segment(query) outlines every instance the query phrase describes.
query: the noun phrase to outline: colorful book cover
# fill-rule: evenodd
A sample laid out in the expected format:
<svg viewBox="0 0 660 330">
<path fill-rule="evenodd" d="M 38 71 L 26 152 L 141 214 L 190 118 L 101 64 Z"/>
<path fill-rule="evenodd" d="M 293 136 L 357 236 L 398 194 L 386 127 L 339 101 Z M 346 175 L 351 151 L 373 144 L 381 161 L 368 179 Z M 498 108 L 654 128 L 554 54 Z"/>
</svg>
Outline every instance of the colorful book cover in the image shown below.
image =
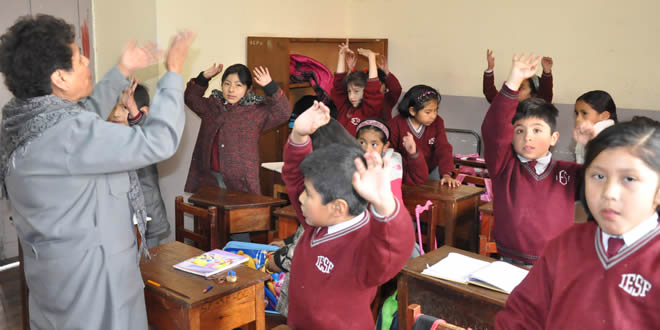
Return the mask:
<svg viewBox="0 0 660 330">
<path fill-rule="evenodd" d="M 248 260 L 248 257 L 243 256 L 218 249 L 216 249 L 173 265 L 174 268 L 191 273 L 207 277 L 232 268 Z"/>
</svg>

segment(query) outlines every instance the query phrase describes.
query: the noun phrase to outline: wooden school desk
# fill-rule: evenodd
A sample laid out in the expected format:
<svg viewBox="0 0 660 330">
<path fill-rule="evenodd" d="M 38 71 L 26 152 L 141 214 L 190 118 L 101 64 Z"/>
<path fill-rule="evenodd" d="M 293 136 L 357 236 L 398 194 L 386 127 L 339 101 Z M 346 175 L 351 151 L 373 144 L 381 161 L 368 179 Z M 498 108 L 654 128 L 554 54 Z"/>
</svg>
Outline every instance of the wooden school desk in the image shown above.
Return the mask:
<svg viewBox="0 0 660 330">
<path fill-rule="evenodd" d="M 478 236 L 480 231 L 479 214 L 480 195 L 484 192 L 483 188 L 475 187 L 466 185 L 462 185 L 456 188 L 451 188 L 446 185 L 441 185 L 439 181 L 435 181 L 429 180 L 423 184 L 417 185 L 412 185 L 402 184 L 402 191 L 404 202 L 407 206 L 406 200 L 431 200 L 436 206 L 438 225 L 444 227 L 444 245 L 455 246 L 455 229 L 457 223 L 466 223 L 470 225 L 470 232 L 469 239 L 471 251 L 477 252 L 479 239 Z"/>
<path fill-rule="evenodd" d="M 219 284 L 203 277 L 175 269 L 172 265 L 192 257 L 202 254 L 203 250 L 175 241 L 149 249 L 153 259 L 148 262 L 142 261 L 140 267 L 145 286 L 144 290 L 149 324 L 159 329 L 232 329 L 249 323 L 249 329 L 265 329 L 264 282 L 270 277 L 266 274 L 239 264 L 235 269 L 238 279 L 235 283 L 226 282 Z M 162 285 L 157 287 L 147 283 L 148 279 Z M 206 293 L 202 291 L 210 285 L 214 287 Z M 186 294 L 188 298 L 181 296 Z"/>
<path fill-rule="evenodd" d="M 188 201 L 194 205 L 203 207 L 216 206 L 218 210 L 218 226 L 219 230 L 218 243 L 219 247 L 224 247 L 228 240 L 230 234 L 244 232 L 267 231 L 271 231 L 271 208 L 275 206 L 280 206 L 286 204 L 285 200 L 278 199 L 266 196 L 236 191 L 232 191 L 213 186 L 201 186 L 194 194 L 189 197 Z M 196 226 L 195 231 L 199 231 Z"/>
<path fill-rule="evenodd" d="M 413 304 L 421 305 L 425 314 L 444 319 L 448 322 L 465 328 L 470 327 L 476 330 L 493 328 L 495 315 L 499 311 L 504 307 L 508 295 L 495 291 L 472 285 L 461 284 L 420 274 L 428 265 L 433 265 L 445 257 L 451 252 L 461 253 L 467 256 L 487 261 L 496 261 L 490 258 L 448 246 L 443 246 L 422 256 L 410 260 L 399 274 L 398 283 L 398 295 L 399 329 L 404 330 L 406 323 L 406 310 L 408 305 Z"/>
</svg>

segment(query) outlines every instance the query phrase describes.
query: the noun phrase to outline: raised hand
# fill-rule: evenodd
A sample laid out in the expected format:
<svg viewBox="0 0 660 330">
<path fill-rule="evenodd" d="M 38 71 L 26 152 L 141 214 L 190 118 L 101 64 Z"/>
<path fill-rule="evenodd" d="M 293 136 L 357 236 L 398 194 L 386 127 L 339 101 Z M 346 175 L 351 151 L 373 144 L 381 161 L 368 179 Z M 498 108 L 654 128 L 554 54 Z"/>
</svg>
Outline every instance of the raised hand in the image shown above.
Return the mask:
<svg viewBox="0 0 660 330">
<path fill-rule="evenodd" d="M 211 79 L 221 72 L 222 72 L 223 68 L 223 64 L 218 64 L 214 63 L 214 64 L 203 72 L 203 76 L 207 79 Z"/>
<path fill-rule="evenodd" d="M 390 70 L 389 72 L 388 62 L 387 59 L 385 55 L 381 55 L 380 54 L 379 59 L 377 64 L 379 69 L 380 68 L 385 74 L 389 74 Z"/>
<path fill-rule="evenodd" d="M 134 97 L 134 93 L 136 88 L 139 82 L 131 76 L 131 84 L 128 88 L 123 91 L 120 100 L 120 106 L 126 110 L 129 114 L 131 118 L 135 118 L 139 114 L 139 110 L 135 101 Z"/>
<path fill-rule="evenodd" d="M 362 48 L 358 48 L 357 50 L 358 54 L 364 56 L 368 58 L 372 56 L 374 57 L 374 60 L 378 54 L 379 55 L 380 54 L 376 53 L 369 49 Z"/>
<path fill-rule="evenodd" d="M 487 70 L 493 70 L 494 68 L 495 63 L 495 59 L 493 55 L 493 51 L 489 49 L 487 49 L 487 61 L 488 65 Z"/>
<path fill-rule="evenodd" d="M 403 137 L 402 142 L 402 144 L 408 155 L 414 155 L 416 152 L 416 144 L 414 138 L 410 132 L 406 132 L 408 133 Z"/>
<path fill-rule="evenodd" d="M 353 52 L 349 47 L 349 40 L 350 39 L 346 38 L 346 42 L 339 45 L 339 55 L 346 55 L 346 53 Z"/>
<path fill-rule="evenodd" d="M 553 60 L 551 57 L 543 57 L 541 61 L 542 66 L 544 74 L 545 73 L 550 73 L 552 72 Z"/>
<path fill-rule="evenodd" d="M 573 131 L 573 137 L 576 142 L 585 145 L 596 135 L 593 125 L 590 121 L 584 120 L 578 122 L 575 127 Z"/>
<path fill-rule="evenodd" d="M 259 66 L 254 69 L 253 72 L 254 81 L 259 85 L 263 87 L 269 84 L 272 80 L 272 79 L 268 70 L 268 68 L 266 68 Z"/>
<path fill-rule="evenodd" d="M 187 57 L 188 51 L 191 44 L 195 38 L 195 34 L 188 30 L 179 33 L 174 37 L 172 41 L 167 55 L 167 59 L 166 66 L 168 70 L 172 72 L 181 73 L 182 67 Z"/>
<path fill-rule="evenodd" d="M 352 51 L 345 53 L 345 60 L 348 72 L 352 72 L 355 67 L 357 63 L 357 57 L 353 51 Z"/>
<path fill-rule="evenodd" d="M 314 104 L 297 117 L 294 123 L 294 126 L 291 135 L 293 142 L 301 144 L 307 142 L 308 136 L 315 132 L 318 128 L 327 124 L 330 120 L 330 111 L 328 107 L 321 102 L 314 101 Z"/>
<path fill-rule="evenodd" d="M 519 55 L 514 55 L 513 59 L 513 63 L 510 75 L 506 83 L 508 87 L 514 90 L 518 90 L 522 82 L 523 81 L 535 75 L 537 71 L 539 62 L 540 62 L 541 58 L 540 56 L 535 56 L 533 53 L 527 56 L 525 54 Z"/>
<path fill-rule="evenodd" d="M 459 187 L 461 184 L 461 182 L 453 178 L 449 175 L 448 174 L 444 174 L 440 181 L 441 183 L 441 185 L 446 184 L 450 187 L 453 188 Z"/>
<path fill-rule="evenodd" d="M 141 47 L 137 47 L 137 40 L 131 40 L 125 47 L 119 60 L 118 68 L 125 77 L 128 77 L 138 70 L 147 67 L 160 61 L 162 57 L 162 51 L 158 49 L 156 43 L 151 42 Z"/>
<path fill-rule="evenodd" d="M 382 159 L 380 155 L 376 152 L 369 152 L 364 155 L 366 162 L 366 166 L 360 158 L 356 158 L 354 161 L 356 167 L 356 171 L 353 175 L 353 186 L 357 193 L 366 200 L 371 203 L 377 213 L 383 216 L 390 216 L 396 208 L 396 204 L 391 190 L 389 174 L 389 158 Z"/>
</svg>

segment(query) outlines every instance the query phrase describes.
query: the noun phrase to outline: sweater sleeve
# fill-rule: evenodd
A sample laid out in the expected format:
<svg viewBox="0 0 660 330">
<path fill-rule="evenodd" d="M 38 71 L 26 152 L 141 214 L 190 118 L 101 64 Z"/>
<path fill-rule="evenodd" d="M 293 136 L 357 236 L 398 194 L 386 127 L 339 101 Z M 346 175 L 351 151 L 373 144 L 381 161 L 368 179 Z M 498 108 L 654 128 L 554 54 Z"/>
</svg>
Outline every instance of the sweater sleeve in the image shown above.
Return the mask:
<svg viewBox="0 0 660 330">
<path fill-rule="evenodd" d="M 203 73 L 200 73 L 198 77 L 191 79 L 187 84 L 184 94 L 185 105 L 201 118 L 203 120 L 210 115 L 212 109 L 217 106 L 218 103 L 214 102 L 211 98 L 204 97 L 204 93 L 207 91 L 209 81 L 203 77 Z"/>
<path fill-rule="evenodd" d="M 494 73 L 495 72 L 492 71 L 488 72 L 484 72 L 483 79 L 483 91 L 484 95 L 489 103 L 493 103 L 492 102 L 495 97 L 497 93 L 497 90 L 494 83 Z"/>
<path fill-rule="evenodd" d="M 447 138 L 444 123 L 444 121 L 438 116 L 436 119 L 438 127 L 437 127 L 433 151 L 433 158 L 439 169 L 440 176 L 451 173 L 455 167 L 453 156 L 453 149 Z"/>
<path fill-rule="evenodd" d="M 386 86 L 389 91 L 384 95 L 384 105 L 385 103 L 383 118 L 387 121 L 392 120 L 392 110 L 397 103 L 400 96 L 401 96 L 402 90 L 400 83 L 391 71 L 387 76 L 385 83 Z"/>
<path fill-rule="evenodd" d="M 481 128 L 484 144 L 484 154 L 488 170 L 491 176 L 495 176 L 499 174 L 508 158 L 513 157 L 511 145 L 513 137 L 513 129 L 512 120 L 515 113 L 518 102 L 518 91 L 513 91 L 504 84 L 500 91 L 494 99 L 483 121 Z"/>
<path fill-rule="evenodd" d="M 362 101 L 361 110 L 365 118 L 375 117 L 379 117 L 382 111 L 384 99 L 384 95 L 380 91 L 380 82 L 377 78 L 373 78 L 368 80 L 366 86 L 364 90 L 364 95 Z"/>
<path fill-rule="evenodd" d="M 428 180 L 429 170 L 424 156 L 420 149 L 413 155 L 407 155 L 406 161 L 404 164 L 404 169 L 403 184 L 411 184 L 415 185 L 424 183 Z"/>
<path fill-rule="evenodd" d="M 539 90 L 536 96 L 543 99 L 548 103 L 552 103 L 553 95 L 553 78 L 552 73 L 546 73 L 544 72 L 541 77 L 539 84 Z"/>
<path fill-rule="evenodd" d="M 312 143 L 310 138 L 304 144 L 296 144 L 289 138 L 284 148 L 283 156 L 284 164 L 282 170 L 282 178 L 286 186 L 289 198 L 296 212 L 297 217 L 300 223 L 304 227 L 305 231 L 311 227 L 306 222 L 302 213 L 299 197 L 304 189 L 304 177 L 302 172 L 299 167 L 306 155 L 312 152 Z"/>
<path fill-rule="evenodd" d="M 333 84 L 330 95 L 333 102 L 339 110 L 346 101 L 347 103 L 347 92 L 346 88 L 343 83 L 343 79 L 346 77 L 346 73 L 335 73 L 333 79 Z"/>
<path fill-rule="evenodd" d="M 102 118 L 108 118 L 118 101 L 123 90 L 129 87 L 130 82 L 120 72 L 116 66 L 113 69 L 106 73 L 98 83 L 94 87 L 92 94 L 79 102 L 85 109 L 97 113 Z"/>
<path fill-rule="evenodd" d="M 273 81 L 263 88 L 265 89 L 267 95 L 264 103 L 267 113 L 262 129 L 264 131 L 281 124 L 287 121 L 291 115 L 292 110 L 289 103 L 288 99 L 284 94 L 283 90 Z"/>
</svg>

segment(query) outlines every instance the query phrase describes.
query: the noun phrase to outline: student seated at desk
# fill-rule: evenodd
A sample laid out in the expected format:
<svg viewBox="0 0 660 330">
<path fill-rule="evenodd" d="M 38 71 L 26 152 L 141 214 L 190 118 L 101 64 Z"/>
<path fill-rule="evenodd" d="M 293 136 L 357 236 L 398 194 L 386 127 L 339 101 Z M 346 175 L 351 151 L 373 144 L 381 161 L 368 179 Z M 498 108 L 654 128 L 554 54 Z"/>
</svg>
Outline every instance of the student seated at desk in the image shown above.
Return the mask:
<svg viewBox="0 0 660 330">
<path fill-rule="evenodd" d="M 658 222 L 658 214 L 660 202 L 660 123 L 633 121 L 610 126 L 587 144 L 585 159 L 585 186 L 582 201 L 589 216 L 589 222 L 574 226 L 548 243 L 542 256 L 525 279 L 507 299 L 505 309 L 496 316 L 495 327 L 503 329 L 655 329 L 660 323 L 660 228 Z M 586 308 L 579 302 L 593 302 Z"/>
<path fill-rule="evenodd" d="M 284 151 L 284 165 L 282 174 L 298 217 L 305 230 L 297 244 L 291 267 L 290 279 L 288 324 L 294 328 L 317 329 L 366 329 L 375 328 L 370 307 L 378 286 L 390 279 L 400 271 L 413 250 L 413 230 L 410 216 L 392 192 L 387 169 L 388 160 L 383 161 L 377 153 L 364 154 L 360 148 L 336 144 L 312 152 L 312 147 L 309 135 L 329 120 L 329 109 L 322 104 L 317 103 L 298 118 Z"/>
<path fill-rule="evenodd" d="M 580 165 L 569 162 L 554 160 L 549 149 L 556 144 L 560 134 L 556 130 L 557 108 L 539 98 L 531 98 L 519 103 L 517 94 L 522 82 L 535 74 L 540 58 L 520 56 L 513 57 L 513 65 L 510 76 L 493 101 L 485 117 L 481 128 L 484 139 L 486 164 L 493 183 L 495 222 L 492 232 L 497 245 L 498 253 L 507 260 L 529 265 L 535 262 L 546 243 L 573 224 L 574 205 L 582 175 Z"/>
</svg>

